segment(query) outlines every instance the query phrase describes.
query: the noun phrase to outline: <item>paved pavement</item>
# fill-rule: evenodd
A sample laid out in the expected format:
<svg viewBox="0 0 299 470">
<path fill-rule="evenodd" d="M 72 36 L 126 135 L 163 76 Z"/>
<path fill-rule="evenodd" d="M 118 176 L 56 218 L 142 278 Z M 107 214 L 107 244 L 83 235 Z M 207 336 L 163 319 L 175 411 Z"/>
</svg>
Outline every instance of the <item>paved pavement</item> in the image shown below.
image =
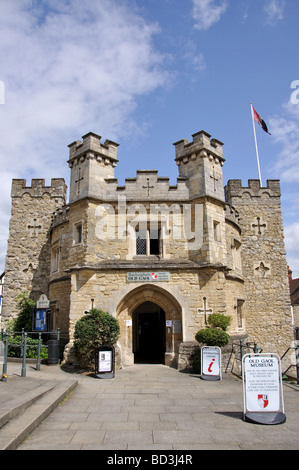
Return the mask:
<svg viewBox="0 0 299 470">
<path fill-rule="evenodd" d="M 78 380 L 78 384 L 68 397 L 19 445 L 18 450 L 108 450 L 116 452 L 124 450 L 173 451 L 220 450 L 299 450 L 299 385 L 284 385 L 284 396 L 286 423 L 278 425 L 259 425 L 243 421 L 243 395 L 242 380 L 224 373 L 222 381 L 210 382 L 202 380 L 199 376 L 182 373 L 163 365 L 150 365 L 144 364 L 117 370 L 113 379 L 97 379 L 90 375 L 74 374 L 62 371 L 59 366 L 41 366 L 41 370 L 37 371 L 28 364 L 26 378 L 20 378 L 20 365 L 9 365 L 8 370 L 14 377 L 8 377 L 7 385 L 13 381 L 18 385 L 14 393 L 21 393 L 23 388 L 34 387 L 34 383 L 69 380 L 70 376 Z M 5 399 L 5 383 L 0 383 L 0 400 Z"/>
</svg>

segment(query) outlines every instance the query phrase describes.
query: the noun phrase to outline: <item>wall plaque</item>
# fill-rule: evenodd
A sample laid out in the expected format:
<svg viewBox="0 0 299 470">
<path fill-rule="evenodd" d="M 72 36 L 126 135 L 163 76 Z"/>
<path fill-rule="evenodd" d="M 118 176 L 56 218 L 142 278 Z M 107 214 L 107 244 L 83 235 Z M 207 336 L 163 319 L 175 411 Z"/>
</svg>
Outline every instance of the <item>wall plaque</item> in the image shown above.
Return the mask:
<svg viewBox="0 0 299 470">
<path fill-rule="evenodd" d="M 50 302 L 45 294 L 42 294 L 37 302 L 37 308 L 41 308 L 41 309 L 45 308 L 49 308 L 50 304 Z"/>
<path fill-rule="evenodd" d="M 127 275 L 127 282 L 168 282 L 170 279 L 170 273 L 168 272 L 128 272 Z"/>
<path fill-rule="evenodd" d="M 182 324 L 181 320 L 173 320 L 173 332 L 174 334 L 178 334 L 182 332 Z"/>
</svg>

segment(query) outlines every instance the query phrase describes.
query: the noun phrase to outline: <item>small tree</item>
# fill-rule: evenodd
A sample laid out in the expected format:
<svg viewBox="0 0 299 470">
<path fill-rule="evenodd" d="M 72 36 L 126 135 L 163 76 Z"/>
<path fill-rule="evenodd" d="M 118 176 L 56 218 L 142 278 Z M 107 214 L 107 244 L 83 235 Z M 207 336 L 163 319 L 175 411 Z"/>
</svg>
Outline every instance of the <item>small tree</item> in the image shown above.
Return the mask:
<svg viewBox="0 0 299 470">
<path fill-rule="evenodd" d="M 32 331 L 32 320 L 33 310 L 36 306 L 36 302 L 29 297 L 29 293 L 23 292 L 16 297 L 18 301 L 17 306 L 19 313 L 13 324 L 13 332 L 20 332 L 24 327 L 24 331 Z"/>
<path fill-rule="evenodd" d="M 199 343 L 203 343 L 209 346 L 214 346 L 223 347 L 229 343 L 230 336 L 226 331 L 231 321 L 231 317 L 220 314 L 211 314 L 208 319 L 209 326 L 207 328 L 200 330 L 196 333 L 195 338 Z"/>
<path fill-rule="evenodd" d="M 119 324 L 117 319 L 108 313 L 103 312 L 102 310 L 93 308 L 88 314 L 78 320 L 75 326 L 74 339 L 75 337 L 74 347 L 76 355 L 82 365 L 89 366 L 93 364 L 97 348 L 102 345 L 113 346 L 116 342 L 120 332 Z"/>
</svg>

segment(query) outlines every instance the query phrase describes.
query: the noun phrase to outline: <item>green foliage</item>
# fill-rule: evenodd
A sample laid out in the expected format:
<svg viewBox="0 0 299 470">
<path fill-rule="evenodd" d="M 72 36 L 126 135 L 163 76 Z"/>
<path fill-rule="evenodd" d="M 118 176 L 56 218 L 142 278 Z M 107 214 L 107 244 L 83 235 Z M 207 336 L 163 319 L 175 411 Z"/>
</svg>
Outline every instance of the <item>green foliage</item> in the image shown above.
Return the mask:
<svg viewBox="0 0 299 470">
<path fill-rule="evenodd" d="M 228 344 L 230 339 L 229 335 L 226 331 L 231 321 L 231 317 L 220 314 L 211 314 L 208 319 L 209 326 L 207 328 L 200 330 L 196 333 L 195 339 L 200 343 L 204 343 L 208 346 L 215 346 L 222 347 Z"/>
<path fill-rule="evenodd" d="M 229 336 L 226 332 L 220 329 L 212 328 L 208 328 L 200 330 L 196 334 L 195 338 L 199 343 L 203 343 L 209 346 L 216 346 L 221 347 L 227 345 L 229 342 L 230 337 Z"/>
<path fill-rule="evenodd" d="M 224 331 L 226 331 L 231 322 L 231 318 L 232 317 L 221 314 L 215 314 L 217 313 L 209 315 L 208 320 L 209 325 L 210 325 L 215 328 L 220 328 Z"/>
<path fill-rule="evenodd" d="M 20 335 L 9 335 L 8 340 L 9 343 L 8 348 L 8 357 L 13 358 L 20 358 L 21 354 L 21 350 L 22 336 Z M 37 358 L 38 352 L 38 339 L 33 339 L 27 336 L 26 358 Z M 41 347 L 40 359 L 48 359 L 48 349 L 44 347 Z"/>
<path fill-rule="evenodd" d="M 17 298 L 18 301 L 17 306 L 19 312 L 18 316 L 14 322 L 13 327 L 13 331 L 20 332 L 24 327 L 24 331 L 32 331 L 32 318 L 33 310 L 36 306 L 36 302 L 32 300 L 27 292 L 22 292 Z"/>
<path fill-rule="evenodd" d="M 90 310 L 89 314 L 86 315 L 78 320 L 75 326 L 74 338 L 75 338 L 74 346 L 76 355 L 82 365 L 90 366 L 90 365 L 94 364 L 95 353 L 97 348 L 102 345 L 113 346 L 116 342 L 120 332 L 118 320 L 110 314 L 94 308 Z"/>
</svg>

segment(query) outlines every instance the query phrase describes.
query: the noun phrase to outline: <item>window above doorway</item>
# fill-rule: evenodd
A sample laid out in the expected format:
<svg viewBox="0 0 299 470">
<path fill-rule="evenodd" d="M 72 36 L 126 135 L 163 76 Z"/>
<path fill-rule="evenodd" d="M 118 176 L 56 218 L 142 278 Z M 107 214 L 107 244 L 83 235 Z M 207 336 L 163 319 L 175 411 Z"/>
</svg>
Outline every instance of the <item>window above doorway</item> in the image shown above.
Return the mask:
<svg viewBox="0 0 299 470">
<path fill-rule="evenodd" d="M 159 228 L 154 230 L 149 228 L 140 230 L 139 228 L 136 228 L 136 256 L 159 256 L 162 254 L 162 250 L 161 229 Z"/>
</svg>

